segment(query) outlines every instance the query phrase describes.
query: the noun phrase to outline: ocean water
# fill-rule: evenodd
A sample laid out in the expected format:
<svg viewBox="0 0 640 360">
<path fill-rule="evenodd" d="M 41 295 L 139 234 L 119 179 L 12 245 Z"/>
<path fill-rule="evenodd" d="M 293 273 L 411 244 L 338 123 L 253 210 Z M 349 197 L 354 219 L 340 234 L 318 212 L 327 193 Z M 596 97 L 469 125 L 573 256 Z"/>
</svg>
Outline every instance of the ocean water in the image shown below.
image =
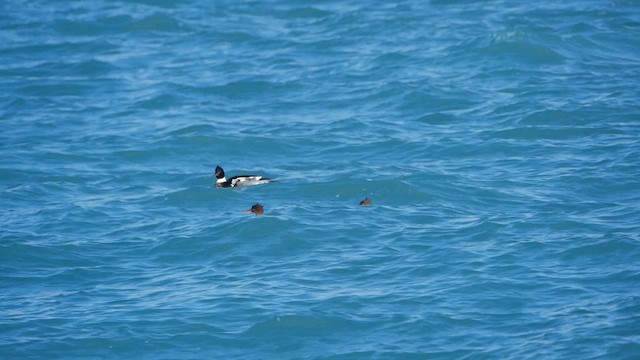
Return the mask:
<svg viewBox="0 0 640 360">
<path fill-rule="evenodd" d="M 633 0 L 528 1 L 432 0 L 371 1 L 37 0 L 4 0 L 0 10 L 0 359 L 155 359 L 640 359 L 640 2 Z M 255 173 L 277 179 L 275 183 L 243 189 L 216 189 L 213 171 L 218 164 L 230 175 Z M 264 216 L 242 212 L 256 203 L 264 205 Z M 368 196 L 372 206 L 357 205 Z"/>
</svg>

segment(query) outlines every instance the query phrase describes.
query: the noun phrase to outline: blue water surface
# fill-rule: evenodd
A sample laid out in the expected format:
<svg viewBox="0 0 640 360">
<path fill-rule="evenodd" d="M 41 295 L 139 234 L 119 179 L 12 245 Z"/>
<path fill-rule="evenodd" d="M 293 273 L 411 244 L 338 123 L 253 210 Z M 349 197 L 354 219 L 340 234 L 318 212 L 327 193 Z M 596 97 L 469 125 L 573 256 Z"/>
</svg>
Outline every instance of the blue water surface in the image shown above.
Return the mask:
<svg viewBox="0 0 640 360">
<path fill-rule="evenodd" d="M 0 8 L 0 358 L 253 359 L 640 359 L 640 3 L 634 0 L 529 1 L 431 0 L 370 1 L 38 0 L 4 0 Z M 220 164 L 230 176 L 251 172 L 277 179 L 275 183 L 243 189 L 216 189 L 213 171 Z M 265 215 L 242 212 L 256 203 L 264 205 Z M 357 205 L 368 196 L 372 206 Z"/>
</svg>

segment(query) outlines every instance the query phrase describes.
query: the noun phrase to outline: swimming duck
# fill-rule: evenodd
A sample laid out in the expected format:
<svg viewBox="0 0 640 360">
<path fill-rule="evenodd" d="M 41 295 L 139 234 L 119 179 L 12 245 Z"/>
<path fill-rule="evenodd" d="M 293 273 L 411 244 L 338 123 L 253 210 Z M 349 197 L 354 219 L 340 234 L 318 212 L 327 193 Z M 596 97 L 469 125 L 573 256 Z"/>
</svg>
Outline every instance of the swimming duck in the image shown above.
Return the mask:
<svg viewBox="0 0 640 360">
<path fill-rule="evenodd" d="M 274 180 L 257 175 L 241 175 L 232 177 L 228 179 L 225 176 L 224 170 L 218 165 L 215 170 L 216 182 L 216 187 L 221 187 L 225 188 L 230 187 L 237 187 L 252 186 L 256 185 L 265 184 L 273 181 Z"/>
</svg>

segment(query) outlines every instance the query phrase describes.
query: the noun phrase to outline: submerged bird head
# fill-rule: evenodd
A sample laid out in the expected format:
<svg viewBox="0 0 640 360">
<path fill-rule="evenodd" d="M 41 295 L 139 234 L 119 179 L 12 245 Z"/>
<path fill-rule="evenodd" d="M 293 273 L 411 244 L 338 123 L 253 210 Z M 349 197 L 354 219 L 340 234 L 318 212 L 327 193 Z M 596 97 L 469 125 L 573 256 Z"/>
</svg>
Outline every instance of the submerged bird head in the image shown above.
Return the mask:
<svg viewBox="0 0 640 360">
<path fill-rule="evenodd" d="M 251 212 L 257 215 L 260 215 L 264 213 L 263 207 L 261 204 L 257 203 L 251 207 L 251 209 L 243 211 L 246 212 Z"/>
</svg>

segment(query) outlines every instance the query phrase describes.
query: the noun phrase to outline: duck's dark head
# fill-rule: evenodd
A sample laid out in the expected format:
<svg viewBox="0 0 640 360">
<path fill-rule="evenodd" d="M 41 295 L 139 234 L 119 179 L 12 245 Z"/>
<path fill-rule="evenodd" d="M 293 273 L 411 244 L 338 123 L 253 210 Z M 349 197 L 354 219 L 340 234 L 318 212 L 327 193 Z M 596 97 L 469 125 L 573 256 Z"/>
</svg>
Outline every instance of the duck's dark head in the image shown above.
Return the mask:
<svg viewBox="0 0 640 360">
<path fill-rule="evenodd" d="M 215 175 L 217 179 L 220 179 L 225 178 L 225 174 L 223 169 L 219 166 L 217 166 L 215 170 Z"/>
</svg>

